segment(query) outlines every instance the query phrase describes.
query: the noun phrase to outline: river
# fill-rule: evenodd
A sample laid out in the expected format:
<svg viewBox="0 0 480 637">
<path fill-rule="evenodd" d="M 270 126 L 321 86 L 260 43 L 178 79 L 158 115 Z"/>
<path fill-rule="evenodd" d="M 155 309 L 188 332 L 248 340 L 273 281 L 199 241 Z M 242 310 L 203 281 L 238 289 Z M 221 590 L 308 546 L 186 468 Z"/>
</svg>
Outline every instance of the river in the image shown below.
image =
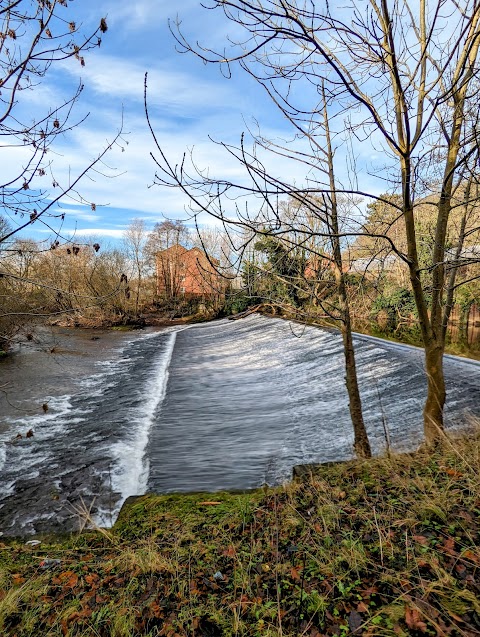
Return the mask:
<svg viewBox="0 0 480 637">
<path fill-rule="evenodd" d="M 126 497 L 147 492 L 187 491 L 252 488 L 266 482 L 274 485 L 288 479 L 295 464 L 352 458 L 352 434 L 344 378 L 341 338 L 337 332 L 254 315 L 238 321 L 223 320 L 193 326 L 129 332 L 42 329 L 14 355 L 0 361 L 0 532 L 6 535 L 25 535 L 48 531 L 70 531 L 81 525 L 80 509 L 88 509 L 98 524 L 111 525 Z M 413 449 L 421 439 L 421 411 L 425 393 L 422 350 L 357 334 L 356 339 L 359 379 L 366 423 L 374 452 L 379 453 L 385 448 L 385 423 L 395 450 Z M 445 363 L 448 393 L 446 422 L 449 427 L 463 426 L 472 415 L 480 416 L 480 362 L 446 356 Z"/>
</svg>

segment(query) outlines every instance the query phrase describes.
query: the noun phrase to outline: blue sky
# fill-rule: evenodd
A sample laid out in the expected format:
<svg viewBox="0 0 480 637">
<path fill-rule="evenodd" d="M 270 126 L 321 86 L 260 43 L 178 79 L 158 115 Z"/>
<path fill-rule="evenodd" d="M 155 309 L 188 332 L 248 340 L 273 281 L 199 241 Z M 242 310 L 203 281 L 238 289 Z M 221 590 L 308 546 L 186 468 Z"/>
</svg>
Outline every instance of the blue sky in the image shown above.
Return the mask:
<svg viewBox="0 0 480 637">
<path fill-rule="evenodd" d="M 236 144 L 247 125 L 257 120 L 266 136 L 288 136 L 288 127 L 260 87 L 237 67 L 231 80 L 224 79 L 217 66 L 206 66 L 192 55 L 177 53 L 167 20 L 180 16 L 184 31 L 192 41 L 199 40 L 219 49 L 234 28 L 219 11 L 205 11 L 197 0 L 183 0 L 175 5 L 165 0 L 137 0 L 133 2 L 83 0 L 70 3 L 71 18 L 87 32 L 95 28 L 101 17 L 106 16 L 109 28 L 103 39 L 101 47 L 85 54 L 85 68 L 72 59 L 53 66 L 42 84 L 25 96 L 23 106 L 37 113 L 39 106 L 53 106 L 72 93 L 80 81 L 86 85 L 75 111 L 77 119 L 89 113 L 87 121 L 63 138 L 56 148 L 55 169 L 60 176 L 77 175 L 114 136 L 120 125 L 123 111 L 125 141 L 107 156 L 106 163 L 119 174 L 114 180 L 93 174 L 84 179 L 79 189 L 86 200 L 95 202 L 97 210 L 63 201 L 67 213 L 61 236 L 80 240 L 88 235 L 106 241 L 119 239 L 132 218 L 141 217 L 151 226 L 164 218 L 185 219 L 185 200 L 178 191 L 151 186 L 156 168 L 148 153 L 154 148 L 143 110 L 143 80 L 145 71 L 149 72 L 149 101 L 152 120 L 162 145 L 173 161 L 180 160 L 183 151 L 193 148 L 198 162 L 212 174 L 242 179 L 241 168 L 229 160 L 223 150 L 209 141 L 209 137 Z M 298 168 L 279 158 L 274 165 L 277 173 L 302 178 Z M 36 223 L 22 234 L 38 238 L 52 236 L 47 229 Z M 18 157 L 13 150 L 3 149 L 3 167 L 18 165 Z M 213 223 L 207 218 L 202 218 L 203 224 Z"/>
</svg>

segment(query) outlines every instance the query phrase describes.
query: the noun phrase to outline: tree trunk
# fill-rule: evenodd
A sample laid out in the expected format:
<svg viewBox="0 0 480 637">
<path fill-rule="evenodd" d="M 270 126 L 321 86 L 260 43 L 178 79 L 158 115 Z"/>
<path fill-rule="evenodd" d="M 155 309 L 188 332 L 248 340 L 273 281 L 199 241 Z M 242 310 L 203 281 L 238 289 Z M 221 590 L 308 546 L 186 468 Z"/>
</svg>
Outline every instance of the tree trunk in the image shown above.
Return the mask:
<svg viewBox="0 0 480 637">
<path fill-rule="evenodd" d="M 424 431 L 427 444 L 434 444 L 444 436 L 444 431 L 443 412 L 446 396 L 445 384 L 443 368 L 443 344 L 434 342 L 425 347 L 425 364 L 428 384 L 427 397 L 423 413 L 424 417 Z"/>
<path fill-rule="evenodd" d="M 330 200 L 331 204 L 330 217 L 330 224 L 331 228 L 330 237 L 335 268 L 335 276 L 338 287 L 338 297 L 341 316 L 341 330 L 343 342 L 346 375 L 345 379 L 349 400 L 349 406 L 354 434 L 354 448 L 358 457 L 365 458 L 371 458 L 372 454 L 364 422 L 356 368 L 348 294 L 345 279 L 341 249 L 338 214 L 338 206 L 333 162 L 334 154 L 332 149 L 326 98 L 324 88 L 322 84 L 325 135 L 327 144 L 327 162 L 330 186 Z"/>
<path fill-rule="evenodd" d="M 446 293 L 445 307 L 443 313 L 442 335 L 443 345 L 445 345 L 448 324 L 455 301 L 455 286 L 459 267 L 456 265 L 449 271 Z M 473 207 L 470 199 L 473 176 L 473 170 L 468 179 L 464 194 L 464 207 L 459 232 L 458 242 L 455 250 L 454 261 L 456 264 L 460 261 L 465 240 L 465 235 L 469 213 L 469 209 Z M 477 187 L 476 200 L 478 197 L 478 185 Z"/>
<path fill-rule="evenodd" d="M 349 313 L 347 308 L 345 314 L 345 319 L 342 323 L 342 335 L 345 360 L 346 379 L 346 383 L 349 400 L 349 407 L 354 433 L 354 448 L 357 456 L 363 458 L 370 458 L 372 454 L 363 418 L 361 401 L 358 384 L 354 350 Z"/>
<path fill-rule="evenodd" d="M 443 355 L 444 347 L 441 305 L 441 295 L 444 283 L 444 266 L 440 264 L 439 259 L 444 259 L 444 252 L 434 258 L 434 263 L 438 266 L 434 271 L 433 277 L 439 290 L 433 296 L 436 300 L 432 302 L 432 308 L 429 316 L 424 289 L 420 276 L 413 203 L 411 195 L 411 163 L 410 158 L 404 158 L 402 162 L 402 178 L 404 219 L 407 241 L 410 280 L 418 314 L 425 354 L 425 366 L 428 386 L 427 397 L 423 413 L 425 438 L 428 445 L 433 444 L 443 436 L 443 410 L 446 398 L 443 365 Z"/>
</svg>

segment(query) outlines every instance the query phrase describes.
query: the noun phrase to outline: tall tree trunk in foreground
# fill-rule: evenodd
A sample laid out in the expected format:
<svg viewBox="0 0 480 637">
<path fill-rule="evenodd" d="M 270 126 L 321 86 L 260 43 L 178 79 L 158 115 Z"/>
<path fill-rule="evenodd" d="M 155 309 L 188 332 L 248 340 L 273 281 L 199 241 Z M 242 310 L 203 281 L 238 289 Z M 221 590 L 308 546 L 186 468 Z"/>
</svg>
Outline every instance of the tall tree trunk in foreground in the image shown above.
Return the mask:
<svg viewBox="0 0 480 637">
<path fill-rule="evenodd" d="M 330 189 L 330 238 L 332 249 L 336 280 L 338 288 L 338 297 L 341 317 L 340 317 L 343 346 L 345 360 L 346 384 L 349 400 L 349 407 L 354 433 L 354 446 L 357 456 L 365 458 L 370 458 L 372 454 L 364 421 L 356 367 L 349 302 L 345 278 L 340 240 L 340 230 L 339 225 L 337 191 L 334 172 L 334 152 L 332 147 L 326 97 L 324 87 L 322 86 L 324 125 L 326 144 L 326 159 L 327 163 Z"/>
</svg>

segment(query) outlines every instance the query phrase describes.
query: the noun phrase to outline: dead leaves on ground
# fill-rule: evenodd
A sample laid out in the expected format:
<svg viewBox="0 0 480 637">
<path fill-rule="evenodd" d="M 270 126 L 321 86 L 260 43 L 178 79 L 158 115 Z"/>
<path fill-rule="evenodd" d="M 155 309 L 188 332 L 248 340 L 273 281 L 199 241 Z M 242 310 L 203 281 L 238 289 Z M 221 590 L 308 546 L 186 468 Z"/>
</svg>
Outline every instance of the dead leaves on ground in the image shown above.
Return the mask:
<svg viewBox="0 0 480 637">
<path fill-rule="evenodd" d="M 24 609 L 37 602 L 36 634 L 47 634 L 54 626 L 66 637 L 93 626 L 98 637 L 109 637 L 112 632 L 112 613 L 120 617 L 127 613 L 136 636 L 151 634 L 159 637 L 216 636 L 227 635 L 235 620 L 241 628 L 241 635 L 256 637 L 281 626 L 283 636 L 326 637 L 353 635 L 364 637 L 405 636 L 430 637 L 434 635 L 472 637 L 480 633 L 480 503 L 466 486 L 462 486 L 463 470 L 456 475 L 437 467 L 445 479 L 458 485 L 452 509 L 442 517 L 427 514 L 412 521 L 411 506 L 399 496 L 397 478 L 379 476 L 373 486 L 352 471 L 339 478 L 328 476 L 288 490 L 267 491 L 250 500 L 245 496 L 211 499 L 205 494 L 181 501 L 152 499 L 118 529 L 118 546 L 105 546 L 103 538 L 84 542 L 84 548 L 61 551 L 62 565 L 41 574 L 44 589 L 34 602 L 23 601 Z M 25 589 L 39 576 L 38 557 L 33 550 L 15 553 L 9 576 L 10 588 Z M 5 635 L 22 637 L 22 613 L 11 614 Z M 122 562 L 122 543 L 130 557 Z M 151 566 L 142 561 L 152 553 Z M 0 602 L 7 589 L 0 589 Z M 435 511 L 435 507 L 425 506 L 425 511 Z"/>
</svg>

